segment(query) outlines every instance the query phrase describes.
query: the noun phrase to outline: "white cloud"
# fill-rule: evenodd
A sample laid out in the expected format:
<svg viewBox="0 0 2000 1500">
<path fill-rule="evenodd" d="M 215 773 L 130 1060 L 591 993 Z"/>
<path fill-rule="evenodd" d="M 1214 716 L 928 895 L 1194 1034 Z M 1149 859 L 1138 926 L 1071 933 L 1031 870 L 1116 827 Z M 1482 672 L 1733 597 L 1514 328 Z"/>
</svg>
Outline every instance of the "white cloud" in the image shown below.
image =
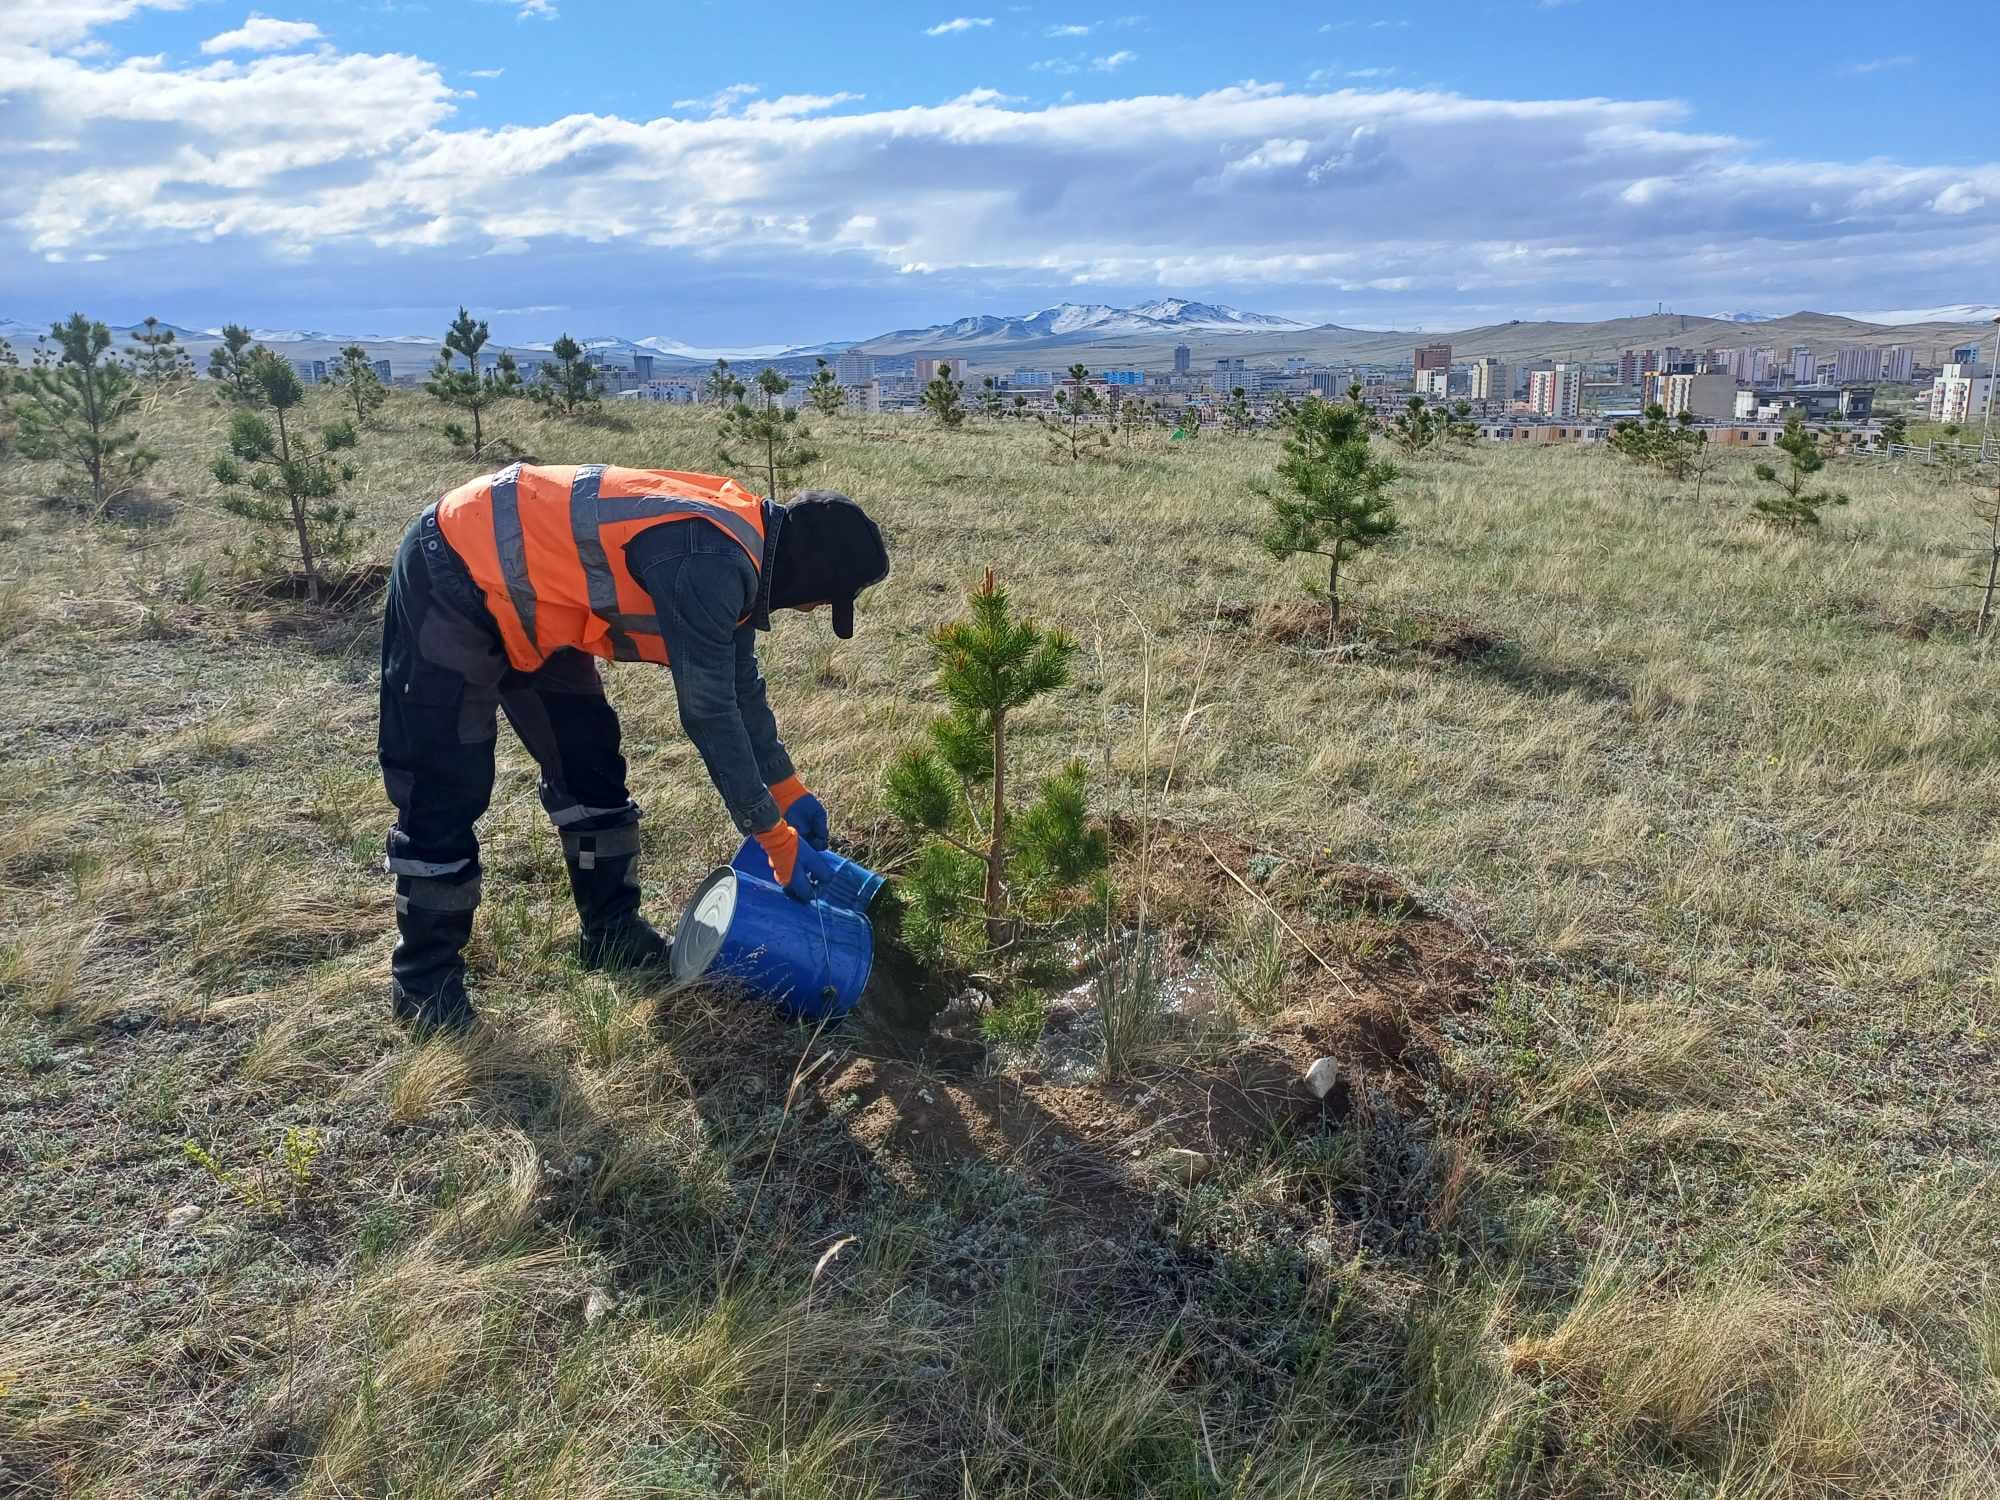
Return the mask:
<svg viewBox="0 0 2000 1500">
<path fill-rule="evenodd" d="M 935 37 L 993 27 L 992 17 L 957 17 L 926 28 L 924 35 Z"/>
<path fill-rule="evenodd" d="M 761 86 L 754 84 L 739 82 L 723 87 L 710 96 L 678 99 L 672 103 L 675 110 L 701 110 L 714 117 L 727 114 L 739 104 L 761 92 Z"/>
<path fill-rule="evenodd" d="M 1934 212 L 1952 216 L 1959 216 L 1973 213 L 1986 206 L 1988 199 L 1968 182 L 1957 182 L 1948 186 L 1933 199 L 1930 206 Z"/>
<path fill-rule="evenodd" d="M 507 0 L 516 7 L 517 19 L 524 21 L 531 19 L 538 19 L 552 21 L 558 19 L 559 12 L 554 0 Z"/>
<path fill-rule="evenodd" d="M 30 46 L 53 49 L 79 43 L 93 30 L 124 20 L 142 10 L 181 10 L 189 0 L 6 0 L 0 7 L 0 45 Z"/>
<path fill-rule="evenodd" d="M 210 56 L 236 52 L 265 53 L 292 49 L 322 39 L 323 33 L 316 23 L 276 19 L 253 11 L 241 26 L 211 37 L 201 43 L 200 52 Z"/>
<path fill-rule="evenodd" d="M 1089 35 L 1094 27 L 1089 24 L 1062 24 L 1048 26 L 1043 33 L 1046 38 L 1054 39 L 1082 38 Z"/>
<path fill-rule="evenodd" d="M 974 106 L 982 105 L 1020 103 L 1020 96 L 1011 95 L 989 87 L 977 87 L 946 101 L 948 104 Z"/>
<path fill-rule="evenodd" d="M 1914 66 L 1918 60 L 1914 55 L 1901 54 L 1848 63 L 1839 71 L 1848 75 L 1865 75 L 1883 71 Z"/>
<path fill-rule="evenodd" d="M 1138 54 L 1134 51 L 1122 49 L 1093 59 L 1091 66 L 1094 71 L 1112 72 L 1138 59 Z"/>
<path fill-rule="evenodd" d="M 477 79 L 488 80 L 500 78 L 504 75 L 505 69 L 501 67 L 468 70 L 468 76 Z"/>
<path fill-rule="evenodd" d="M 20 267 L 106 254 L 133 272 L 133 297 L 188 271 L 253 284 L 258 272 L 320 256 L 350 279 L 406 286 L 412 265 L 481 266 L 491 303 L 542 301 L 553 255 L 581 285 L 749 266 L 779 286 L 787 274 L 829 275 L 858 292 L 914 274 L 989 288 L 1054 282 L 1168 289 L 1312 285 L 1434 309 L 1445 304 L 1517 309 L 1644 301 L 1852 306 L 1952 301 L 1968 277 L 2000 276 L 2000 165 L 1770 160 L 1731 136 L 1689 131 L 1679 104 L 1606 98 L 1498 100 L 1420 89 L 1298 93 L 1270 83 L 1029 108 L 985 88 L 944 103 L 880 108 L 835 91 L 763 98 L 756 83 L 732 83 L 654 120 L 585 113 L 496 128 L 459 123 L 442 69 L 421 57 L 317 51 L 172 63 L 158 58 L 95 62 L 60 53 L 90 38 L 43 4 L 33 35 L 62 40 L 0 47 L 0 85 L 12 127 L 0 146 L 0 262 Z M 30 295 L 69 296 L 58 272 L 36 269 Z M 1646 245 L 1647 295 L 1628 290 L 1637 244 Z"/>
</svg>

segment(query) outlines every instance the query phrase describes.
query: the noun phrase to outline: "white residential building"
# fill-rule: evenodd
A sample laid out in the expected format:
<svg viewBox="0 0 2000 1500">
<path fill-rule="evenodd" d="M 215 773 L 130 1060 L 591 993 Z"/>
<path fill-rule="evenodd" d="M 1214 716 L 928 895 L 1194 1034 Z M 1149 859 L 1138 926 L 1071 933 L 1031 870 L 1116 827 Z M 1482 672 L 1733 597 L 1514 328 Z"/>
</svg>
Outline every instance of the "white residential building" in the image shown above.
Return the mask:
<svg viewBox="0 0 2000 1500">
<path fill-rule="evenodd" d="M 1888 346 L 1882 350 L 1879 374 L 1881 380 L 1892 383 L 1907 384 L 1913 379 L 1914 353 L 1908 346 Z"/>
<path fill-rule="evenodd" d="M 1976 374 L 1977 366 L 1965 363 L 1947 364 L 1934 381 L 1930 401 L 1930 418 L 1933 422 L 1965 424 L 1983 419 L 1989 402 L 1994 399 L 1995 376 Z"/>
<path fill-rule="evenodd" d="M 1494 357 L 1488 356 L 1475 360 L 1470 369 L 1469 395 L 1473 400 L 1494 401 L 1511 400 L 1513 393 L 1513 372 L 1509 365 Z"/>
<path fill-rule="evenodd" d="M 1531 408 L 1538 416 L 1561 419 L 1575 418 L 1580 415 L 1583 375 L 1580 367 L 1565 363 L 1556 363 L 1552 369 L 1531 372 L 1529 396 Z"/>
<path fill-rule="evenodd" d="M 1415 372 L 1415 389 L 1417 394 L 1426 398 L 1442 401 L 1448 397 L 1450 371 L 1446 368 L 1429 368 Z"/>
</svg>

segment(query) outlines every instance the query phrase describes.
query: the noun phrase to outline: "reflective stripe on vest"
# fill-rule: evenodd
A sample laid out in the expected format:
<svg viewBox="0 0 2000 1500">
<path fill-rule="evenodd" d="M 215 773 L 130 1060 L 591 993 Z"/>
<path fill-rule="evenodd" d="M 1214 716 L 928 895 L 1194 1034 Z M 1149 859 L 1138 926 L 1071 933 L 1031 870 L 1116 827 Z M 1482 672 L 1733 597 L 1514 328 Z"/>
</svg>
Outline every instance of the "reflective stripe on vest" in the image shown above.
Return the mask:
<svg viewBox="0 0 2000 1500">
<path fill-rule="evenodd" d="M 699 520 L 713 525 L 740 545 L 760 573 L 763 553 L 762 501 L 730 480 L 716 476 L 587 465 L 571 469 L 515 465 L 449 493 L 438 505 L 438 526 L 479 585 L 500 628 L 511 664 L 531 672 L 553 652 L 569 646 L 613 659 L 667 662 L 665 642 L 642 586 L 624 565 L 623 546 L 651 525 Z"/>
</svg>

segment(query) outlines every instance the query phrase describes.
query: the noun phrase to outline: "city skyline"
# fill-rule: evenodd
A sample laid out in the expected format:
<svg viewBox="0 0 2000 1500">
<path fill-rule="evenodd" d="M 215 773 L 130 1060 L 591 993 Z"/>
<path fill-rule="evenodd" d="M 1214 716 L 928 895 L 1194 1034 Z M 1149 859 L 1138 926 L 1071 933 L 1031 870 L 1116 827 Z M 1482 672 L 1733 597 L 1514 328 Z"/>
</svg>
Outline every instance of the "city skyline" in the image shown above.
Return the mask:
<svg viewBox="0 0 2000 1500">
<path fill-rule="evenodd" d="M 2000 19 L 1978 14 L 1899 20 L 1893 52 L 1874 43 L 1879 13 L 1850 3 L 1815 7 L 1813 56 L 1790 61 L 1799 92 L 1841 107 L 1773 111 L 1770 60 L 1789 44 L 1782 14 L 1745 34 L 1737 12 L 1695 3 L 1679 13 L 1687 36 L 1727 23 L 1740 46 L 1728 56 L 1661 56 L 1645 18 L 1594 3 L 1479 0 L 1451 27 L 1416 23 L 1395 3 L 1249 15 L 1245 25 L 1216 29 L 1192 6 L 1102 16 L 1028 7 L 963 12 L 901 5 L 794 18 L 758 34 L 751 64 L 740 15 L 694 4 L 660 25 L 600 0 L 436 0 L 429 8 L 277 4 L 266 15 L 216 0 L 34 0 L 0 15 L 0 244 L 11 265 L 8 314 L 31 322 L 81 306 L 118 315 L 368 329 L 423 327 L 432 308 L 465 300 L 513 340 L 616 327 L 706 345 L 806 343 L 991 310 L 1077 301 L 1127 305 L 1170 292 L 1345 327 L 1447 330 L 1516 318 L 1586 320 L 1670 307 L 1693 315 L 1927 308 L 2000 298 L 2000 167 L 1973 133 L 1938 131 L 1937 111 L 1981 93 L 1980 40 L 2000 40 Z"/>
</svg>

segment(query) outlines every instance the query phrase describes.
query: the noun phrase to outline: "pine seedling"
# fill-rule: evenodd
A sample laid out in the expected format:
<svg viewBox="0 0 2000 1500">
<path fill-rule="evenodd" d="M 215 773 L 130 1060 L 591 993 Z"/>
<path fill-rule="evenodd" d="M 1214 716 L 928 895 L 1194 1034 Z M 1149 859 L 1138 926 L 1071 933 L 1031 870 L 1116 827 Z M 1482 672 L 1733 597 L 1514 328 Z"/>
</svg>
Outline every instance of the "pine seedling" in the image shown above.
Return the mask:
<svg viewBox="0 0 2000 1500">
<path fill-rule="evenodd" d="M 465 410 L 473 421 L 470 448 L 475 459 L 483 452 L 483 412 L 497 401 L 520 394 L 521 386 L 517 366 L 509 353 L 502 351 L 491 370 L 480 371 L 480 354 L 490 335 L 485 320 L 474 320 L 462 305 L 445 338 L 439 358 L 424 389 L 445 405 Z M 464 357 L 467 368 L 459 369 L 454 362 L 456 356 Z"/>
<path fill-rule="evenodd" d="M 133 369 L 139 378 L 150 383 L 161 384 L 189 379 L 193 374 L 192 363 L 185 349 L 178 344 L 176 332 L 154 316 L 148 316 L 140 327 L 131 333 Z"/>
<path fill-rule="evenodd" d="M 1109 861 L 1106 835 L 1088 821 L 1086 768 L 1075 760 L 1043 783 L 1035 800 L 1016 816 L 1009 808 L 1009 718 L 1017 709 L 1068 684 L 1078 645 L 1072 636 L 1014 616 L 1009 597 L 988 568 L 981 586 L 968 595 L 969 615 L 939 627 L 931 636 L 937 684 L 950 707 L 929 729 L 929 742 L 906 749 L 886 775 L 886 805 L 911 831 L 928 838 L 903 886 L 905 935 L 920 955 L 934 961 L 952 950 L 1005 952 L 1028 923 L 1059 914 L 1065 897 L 1103 871 Z"/>
<path fill-rule="evenodd" d="M 322 563 L 350 558 L 359 545 L 351 529 L 357 511 L 335 501 L 340 487 L 352 479 L 355 471 L 339 454 L 354 447 L 358 437 L 353 423 L 344 419 L 323 429 L 316 440 L 305 434 L 296 412 L 304 399 L 304 388 L 288 361 L 266 353 L 250 365 L 252 384 L 273 416 L 269 421 L 257 410 L 238 411 L 232 421 L 227 454 L 217 459 L 211 472 L 226 491 L 222 504 L 230 513 L 272 530 L 292 529 L 311 600 L 319 604 L 326 592 Z"/>
<path fill-rule="evenodd" d="M 1775 445 L 1788 456 L 1787 468 L 1781 474 L 1774 466 L 1759 462 L 1754 469 L 1757 478 L 1773 486 L 1776 493 L 1759 496 L 1752 504 L 1758 517 L 1773 525 L 1796 530 L 1820 525 L 1822 508 L 1849 504 L 1846 494 L 1828 489 L 1808 489 L 1808 481 L 1826 466 L 1816 435 L 1805 427 L 1801 414 L 1794 410 L 1787 417 L 1784 430 Z"/>
<path fill-rule="evenodd" d="M 1248 432 L 1252 424 L 1252 417 L 1244 386 L 1235 386 L 1222 409 L 1223 426 L 1232 433 L 1241 434 Z"/>
<path fill-rule="evenodd" d="M 729 409 L 746 395 L 746 388 L 740 380 L 736 379 L 727 360 L 719 357 L 703 382 L 703 398 L 705 402 Z"/>
<path fill-rule="evenodd" d="M 18 399 L 16 444 L 23 456 L 59 462 L 87 486 L 92 510 L 100 515 L 111 501 L 130 489 L 159 456 L 139 444 L 137 433 L 123 426 L 138 407 L 140 388 L 130 369 L 108 353 L 112 337 L 106 325 L 78 313 L 51 328 L 54 351 L 44 345 L 30 370 L 12 379 Z"/>
<path fill-rule="evenodd" d="M 823 358 L 817 358 L 815 370 L 807 388 L 807 395 L 815 409 L 820 415 L 829 419 L 837 416 L 845 405 L 846 395 L 832 366 Z"/>
<path fill-rule="evenodd" d="M 763 474 L 766 497 L 774 500 L 820 455 L 809 445 L 810 433 L 799 421 L 799 411 L 780 406 L 777 399 L 790 388 L 790 381 L 767 366 L 756 379 L 757 402 L 738 401 L 725 418 L 719 438 L 718 454 L 725 467 Z"/>
<path fill-rule="evenodd" d="M 1057 389 L 1053 396 L 1055 414 L 1040 417 L 1041 424 L 1050 434 L 1050 451 L 1053 458 L 1074 464 L 1091 444 L 1084 430 L 1086 421 L 1100 410 L 1102 401 L 1090 385 L 1088 368 L 1080 362 L 1069 367 L 1066 387 Z M 1107 433 L 1098 433 L 1096 447 L 1108 448 L 1111 442 Z"/>
<path fill-rule="evenodd" d="M 529 397 L 550 410 L 566 416 L 574 416 L 598 404 L 603 393 L 603 382 L 600 373 L 585 359 L 583 347 L 565 331 L 550 347 L 551 362 L 541 365 L 535 382 L 526 389 Z"/>
<path fill-rule="evenodd" d="M 1302 408 L 1293 433 L 1284 440 L 1284 455 L 1275 469 L 1282 488 L 1265 490 L 1273 512 L 1263 538 L 1266 549 L 1280 561 L 1302 554 L 1320 557 L 1328 564 L 1329 640 L 1338 632 L 1341 611 L 1340 578 L 1342 564 L 1350 553 L 1371 549 L 1397 533 L 1400 524 L 1388 488 L 1399 475 L 1394 465 L 1372 457 L 1361 408 L 1310 400 Z"/>
<path fill-rule="evenodd" d="M 209 377 L 220 384 L 229 399 L 248 403 L 257 399 L 250 377 L 250 365 L 255 356 L 264 352 L 263 346 L 254 344 L 248 330 L 241 325 L 225 324 L 221 332 L 221 344 L 210 350 L 208 370 Z"/>
<path fill-rule="evenodd" d="M 382 383 L 364 349 L 359 344 L 350 344 L 342 349 L 332 371 L 333 383 L 343 392 L 343 400 L 354 409 L 353 423 L 358 427 L 366 423 L 368 418 L 382 403 L 386 395 Z"/>
<path fill-rule="evenodd" d="M 937 373 L 921 394 L 920 404 L 935 417 L 943 428 L 952 431 L 963 425 L 966 418 L 962 382 L 955 378 L 948 363 L 940 363 Z"/>
<path fill-rule="evenodd" d="M 1443 423 L 1429 409 L 1421 395 L 1412 395 L 1401 413 L 1389 425 L 1389 436 L 1406 455 L 1414 456 L 1435 445 L 1443 435 Z"/>
</svg>

